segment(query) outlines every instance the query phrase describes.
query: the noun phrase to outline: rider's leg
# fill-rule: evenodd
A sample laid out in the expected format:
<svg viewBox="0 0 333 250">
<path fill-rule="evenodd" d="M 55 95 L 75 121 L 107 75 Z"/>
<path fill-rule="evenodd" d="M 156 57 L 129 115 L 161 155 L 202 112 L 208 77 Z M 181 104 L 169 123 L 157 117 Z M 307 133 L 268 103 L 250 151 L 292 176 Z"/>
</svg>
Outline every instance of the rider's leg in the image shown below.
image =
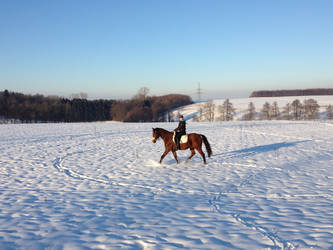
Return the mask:
<svg viewBox="0 0 333 250">
<path fill-rule="evenodd" d="M 180 148 L 180 140 L 181 136 L 180 133 L 177 133 L 175 137 L 177 148 L 178 151 Z"/>
</svg>

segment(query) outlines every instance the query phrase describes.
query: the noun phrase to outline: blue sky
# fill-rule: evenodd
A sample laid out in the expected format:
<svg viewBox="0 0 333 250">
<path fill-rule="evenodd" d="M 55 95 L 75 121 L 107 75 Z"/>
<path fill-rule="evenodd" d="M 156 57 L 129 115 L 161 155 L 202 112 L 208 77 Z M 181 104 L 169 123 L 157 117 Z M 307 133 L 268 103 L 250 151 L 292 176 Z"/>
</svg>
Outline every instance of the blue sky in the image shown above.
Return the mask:
<svg viewBox="0 0 333 250">
<path fill-rule="evenodd" d="M 25 93 L 68 96 L 73 93 L 86 92 L 90 98 L 127 98 L 132 96 L 143 86 L 148 87 L 152 94 L 182 93 L 192 95 L 195 100 L 195 92 L 199 81 L 205 98 L 248 96 L 252 90 L 271 89 L 324 87 L 333 87 L 333 1 L 316 0 L 242 1 L 178 0 L 174 1 L 116 0 L 97 1 L 73 0 L 29 1 L 3 0 L 0 3 L 0 90 L 6 89 Z"/>
</svg>

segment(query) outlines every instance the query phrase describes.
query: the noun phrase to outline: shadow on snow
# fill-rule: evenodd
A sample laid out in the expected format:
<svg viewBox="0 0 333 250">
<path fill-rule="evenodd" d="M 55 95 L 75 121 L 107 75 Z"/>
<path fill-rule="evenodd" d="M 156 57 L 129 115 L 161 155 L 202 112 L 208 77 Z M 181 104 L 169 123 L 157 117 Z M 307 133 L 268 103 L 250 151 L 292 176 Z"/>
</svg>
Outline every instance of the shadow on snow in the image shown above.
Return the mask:
<svg viewBox="0 0 333 250">
<path fill-rule="evenodd" d="M 271 151 L 275 151 L 280 149 L 283 148 L 291 147 L 295 146 L 300 143 L 308 142 L 311 140 L 301 140 L 303 141 L 287 142 L 283 142 L 270 144 L 257 146 L 252 147 L 238 150 L 223 153 L 212 155 L 215 156 L 228 156 L 232 155 L 233 157 L 237 157 L 239 154 L 239 157 L 253 155 L 261 153 L 266 153 Z"/>
</svg>

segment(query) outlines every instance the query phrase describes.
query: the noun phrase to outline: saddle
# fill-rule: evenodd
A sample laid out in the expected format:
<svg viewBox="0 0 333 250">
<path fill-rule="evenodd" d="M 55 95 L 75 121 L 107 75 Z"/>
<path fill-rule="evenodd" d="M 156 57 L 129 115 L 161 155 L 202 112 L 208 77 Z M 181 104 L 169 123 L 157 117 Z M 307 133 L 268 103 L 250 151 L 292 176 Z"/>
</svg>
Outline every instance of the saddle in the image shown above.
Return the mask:
<svg viewBox="0 0 333 250">
<path fill-rule="evenodd" d="M 188 139 L 188 135 L 182 135 L 180 141 L 180 143 L 187 143 Z M 175 142 L 175 138 L 176 132 L 174 132 L 173 135 L 173 142 Z"/>
</svg>

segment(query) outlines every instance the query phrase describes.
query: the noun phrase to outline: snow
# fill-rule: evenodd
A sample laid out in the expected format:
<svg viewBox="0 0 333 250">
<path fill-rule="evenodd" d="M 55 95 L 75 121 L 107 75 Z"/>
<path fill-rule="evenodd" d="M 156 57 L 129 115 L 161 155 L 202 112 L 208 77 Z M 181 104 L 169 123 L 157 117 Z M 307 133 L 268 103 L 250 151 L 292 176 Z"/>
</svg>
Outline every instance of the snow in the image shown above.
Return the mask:
<svg viewBox="0 0 333 250">
<path fill-rule="evenodd" d="M 310 249 L 328 249 L 333 247 L 333 123 L 326 121 L 268 121 L 209 123 L 197 123 L 188 121 L 188 132 L 196 132 L 206 135 L 213 149 L 213 156 L 207 159 L 208 164 L 204 165 L 200 156 L 196 154 L 189 163 L 184 163 L 191 151 L 177 152 L 181 163 L 177 165 L 171 153 L 167 155 L 162 164 L 157 163 L 164 149 L 163 142 L 151 143 L 152 127 L 161 127 L 172 131 L 177 123 L 162 123 L 148 124 L 107 122 L 101 123 L 51 124 L 32 124 L 0 125 L 0 249 L 173 249 L 177 248 L 196 249 Z"/>
</svg>

